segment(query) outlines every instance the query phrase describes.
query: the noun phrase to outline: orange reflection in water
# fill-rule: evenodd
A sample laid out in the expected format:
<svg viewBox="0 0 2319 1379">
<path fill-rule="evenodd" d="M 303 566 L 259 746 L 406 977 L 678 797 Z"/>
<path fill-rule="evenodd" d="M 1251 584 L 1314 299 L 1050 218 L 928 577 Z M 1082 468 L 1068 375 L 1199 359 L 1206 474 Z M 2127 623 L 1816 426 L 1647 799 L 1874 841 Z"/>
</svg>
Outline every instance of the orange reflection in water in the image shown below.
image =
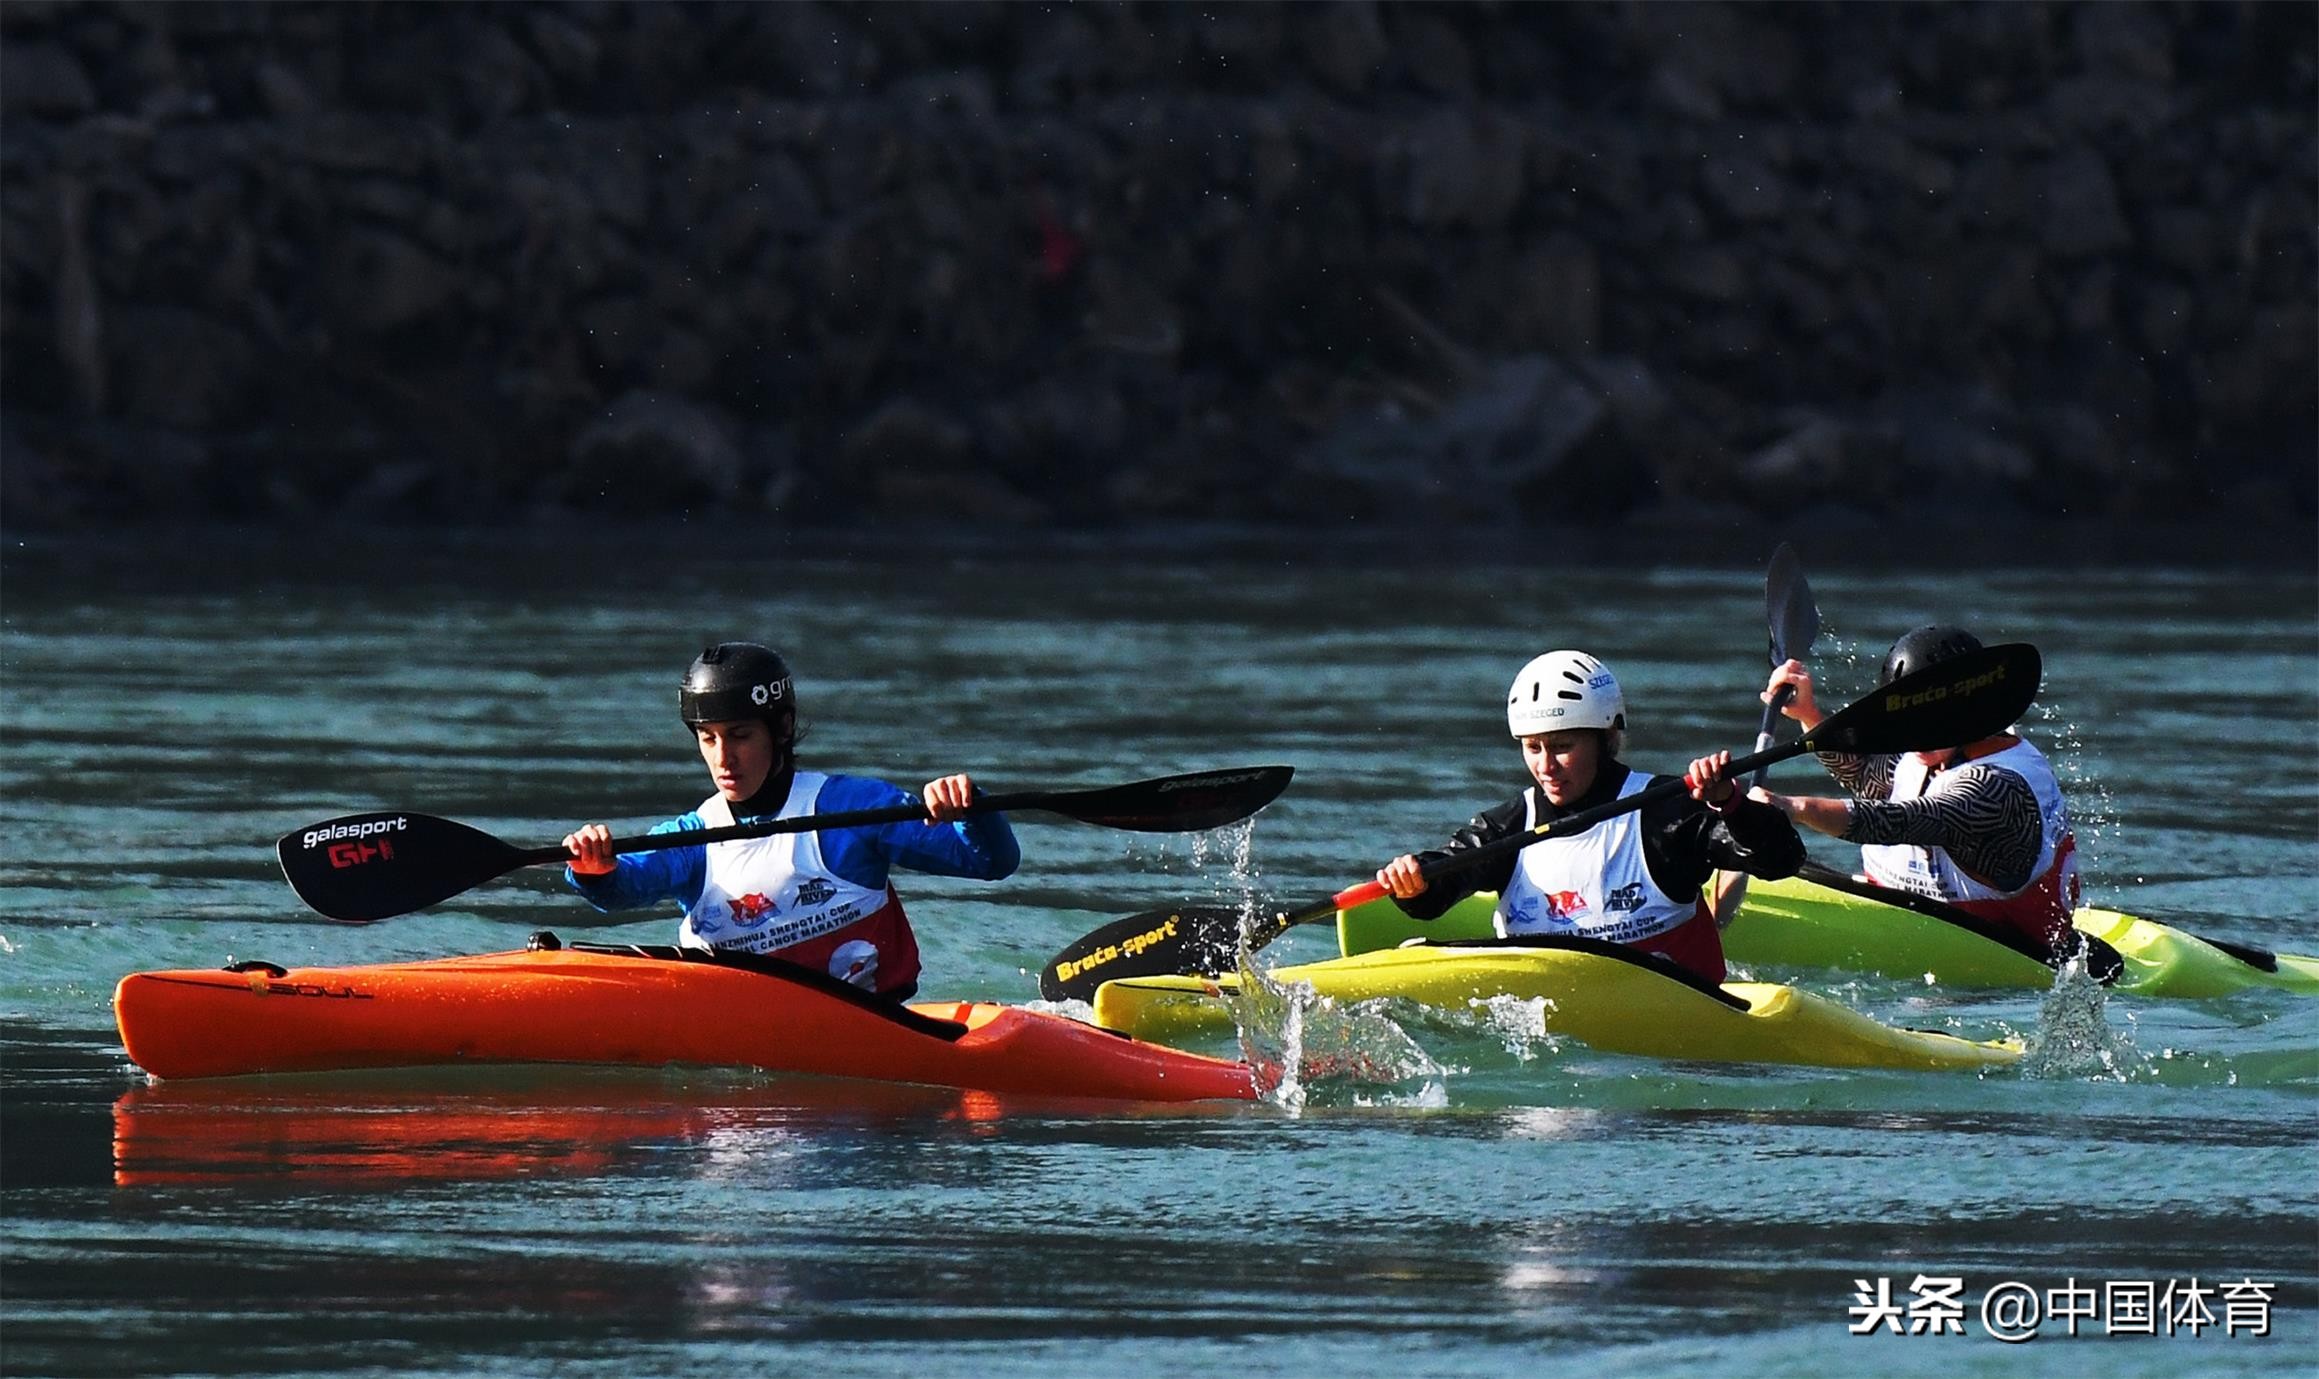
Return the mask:
<svg viewBox="0 0 2319 1379">
<path fill-rule="evenodd" d="M 1010 1114 L 1138 1114 L 1118 1104 L 1004 1096 L 983 1091 L 804 1076 L 768 1080 L 716 1073 L 504 1067 L 489 1069 L 160 1082 L 132 1089 L 113 1103 L 115 1185 L 122 1187 L 248 1181 L 262 1178 L 414 1181 L 601 1173 L 642 1162 L 661 1152 L 729 1133 L 810 1135 L 842 1130 L 948 1127 L 951 1134 L 986 1135 Z"/>
</svg>

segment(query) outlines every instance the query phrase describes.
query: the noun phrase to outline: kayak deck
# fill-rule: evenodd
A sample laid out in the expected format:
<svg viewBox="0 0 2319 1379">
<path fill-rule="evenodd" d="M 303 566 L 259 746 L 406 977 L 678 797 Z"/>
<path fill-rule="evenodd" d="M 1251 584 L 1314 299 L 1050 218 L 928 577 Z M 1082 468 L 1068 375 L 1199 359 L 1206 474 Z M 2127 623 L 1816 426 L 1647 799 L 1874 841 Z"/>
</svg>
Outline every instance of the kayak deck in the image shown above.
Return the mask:
<svg viewBox="0 0 2319 1379">
<path fill-rule="evenodd" d="M 1680 980 L 1656 963 L 1597 950 L 1500 941 L 1481 945 L 1428 945 L 1386 949 L 1274 970 L 1267 977 L 1284 985 L 1301 983 L 1341 1004 L 1395 997 L 1455 1010 L 1500 997 L 1540 1001 L 1544 1029 L 1607 1052 L 1685 1060 L 1914 1069 L 1979 1069 L 2011 1065 L 2023 1055 L 2019 1041 L 1975 1042 L 1947 1034 L 1890 1027 L 1829 999 L 1776 983 L 1737 982 L 1715 988 Z M 1169 1041 L 1230 1030 L 1239 975 L 1211 977 L 1169 975 L 1104 982 L 1094 1001 L 1097 1024 L 1140 1037 Z"/>
<path fill-rule="evenodd" d="M 738 961 L 680 957 L 676 950 L 559 947 L 356 967 L 285 969 L 270 964 L 130 974 L 115 989 L 116 1017 L 129 1058 L 156 1077 L 170 1079 L 419 1066 L 524 1063 L 724 1066 L 1051 1096 L 1170 1101 L 1255 1098 L 1257 1081 L 1249 1065 L 1142 1043 L 1056 1015 L 984 1002 L 889 1003 L 815 972 L 767 960 Z"/>
</svg>

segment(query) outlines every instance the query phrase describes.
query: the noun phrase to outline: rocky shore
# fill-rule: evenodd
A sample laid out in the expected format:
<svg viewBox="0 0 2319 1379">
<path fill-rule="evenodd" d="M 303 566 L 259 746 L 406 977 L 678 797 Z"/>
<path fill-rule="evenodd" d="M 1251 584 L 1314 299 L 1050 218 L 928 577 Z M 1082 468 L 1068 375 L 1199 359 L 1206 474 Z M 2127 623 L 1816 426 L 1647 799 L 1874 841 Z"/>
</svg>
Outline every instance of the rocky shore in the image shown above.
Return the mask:
<svg viewBox="0 0 2319 1379">
<path fill-rule="evenodd" d="M 2194 524 L 2302 545 L 2319 521 L 2318 9 L 2306 4 L 214 4 L 11 3 L 0 8 L 0 520 L 19 532 L 174 518 L 270 524 L 705 519 L 822 530 L 875 522 L 1098 529 L 1161 521 L 1537 530 L 1820 515 L 1925 541 L 2056 521 Z"/>
</svg>

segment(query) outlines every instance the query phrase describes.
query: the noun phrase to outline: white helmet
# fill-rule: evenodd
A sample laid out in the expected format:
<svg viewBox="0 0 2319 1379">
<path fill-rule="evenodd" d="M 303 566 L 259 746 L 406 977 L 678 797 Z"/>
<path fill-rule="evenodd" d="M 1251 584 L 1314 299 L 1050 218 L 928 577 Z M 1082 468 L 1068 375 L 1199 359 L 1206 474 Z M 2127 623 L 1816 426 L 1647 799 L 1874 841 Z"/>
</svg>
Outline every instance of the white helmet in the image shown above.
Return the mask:
<svg viewBox="0 0 2319 1379">
<path fill-rule="evenodd" d="M 1620 733 L 1625 726 L 1623 694 L 1613 674 L 1593 656 L 1570 650 L 1556 650 L 1537 657 L 1524 666 L 1515 679 L 1508 695 L 1508 721 L 1511 735 L 1517 739 L 1562 730 L 1591 728 Z"/>
</svg>

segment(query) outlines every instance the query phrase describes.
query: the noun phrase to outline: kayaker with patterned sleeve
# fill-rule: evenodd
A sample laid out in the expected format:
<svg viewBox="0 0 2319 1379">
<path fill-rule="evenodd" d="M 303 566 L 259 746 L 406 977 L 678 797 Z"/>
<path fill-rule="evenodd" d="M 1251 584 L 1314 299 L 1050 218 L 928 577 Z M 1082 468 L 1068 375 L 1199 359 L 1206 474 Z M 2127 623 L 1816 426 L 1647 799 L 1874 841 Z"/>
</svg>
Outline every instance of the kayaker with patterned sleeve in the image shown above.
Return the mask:
<svg viewBox="0 0 2319 1379">
<path fill-rule="evenodd" d="M 1849 798 L 1836 799 L 1753 792 L 1760 798 L 1815 831 L 1862 845 L 1862 867 L 1869 880 L 1942 900 L 2011 927 L 2052 951 L 2069 936 L 2080 889 L 2071 820 L 2055 773 L 2045 756 L 2015 731 L 1938 751 L 1871 756 L 1822 753 L 1819 758 Z M 1980 640 L 1961 628 L 1934 625 L 1916 628 L 1895 642 L 1881 667 L 1880 683 L 1981 647 Z M 1767 703 L 1783 685 L 1795 690 L 1783 712 L 1811 730 L 1823 718 L 1814 701 L 1812 676 L 1802 663 L 1792 660 L 1775 669 L 1763 697 Z"/>
<path fill-rule="evenodd" d="M 1781 812 L 1745 797 L 1727 776 L 1727 751 L 1693 761 L 1685 776 L 1690 789 L 1565 837 L 1551 835 L 1504 858 L 1451 870 L 1429 884 L 1425 874 L 1453 856 L 1550 820 L 1637 794 L 1656 779 L 1618 761 L 1626 725 L 1622 692 L 1614 675 L 1593 656 L 1566 650 L 1541 655 L 1523 668 L 1509 692 L 1508 722 L 1534 783 L 1519 798 L 1479 814 L 1441 850 L 1401 856 L 1377 871 L 1376 880 L 1415 919 L 1433 919 L 1478 890 L 1500 894 L 1493 925 L 1499 935 L 1574 934 L 1620 943 L 1664 956 L 1708 981 L 1720 983 L 1727 976 L 1720 935 L 1702 888 L 1719 867 L 1772 879 L 1792 876 L 1805 858 L 1801 839 Z"/>
<path fill-rule="evenodd" d="M 655 826 L 650 832 L 694 831 L 762 820 L 923 804 L 926 820 L 773 835 L 623 855 L 612 852 L 610 829 L 592 823 L 565 837 L 567 883 L 594 907 L 608 913 L 673 900 L 685 910 L 677 941 L 683 946 L 776 955 L 900 1001 L 915 993 L 920 970 L 919 947 L 889 874 L 893 868 L 998 881 L 1019 866 L 1019 846 L 1003 813 L 970 811 L 978 789 L 966 774 L 940 777 L 916 796 L 879 779 L 798 770 L 796 763 L 797 719 L 793 676 L 781 655 L 756 643 L 728 642 L 708 647 L 691 665 L 679 693 L 680 715 L 694 736 L 717 791 L 695 810 Z"/>
</svg>

